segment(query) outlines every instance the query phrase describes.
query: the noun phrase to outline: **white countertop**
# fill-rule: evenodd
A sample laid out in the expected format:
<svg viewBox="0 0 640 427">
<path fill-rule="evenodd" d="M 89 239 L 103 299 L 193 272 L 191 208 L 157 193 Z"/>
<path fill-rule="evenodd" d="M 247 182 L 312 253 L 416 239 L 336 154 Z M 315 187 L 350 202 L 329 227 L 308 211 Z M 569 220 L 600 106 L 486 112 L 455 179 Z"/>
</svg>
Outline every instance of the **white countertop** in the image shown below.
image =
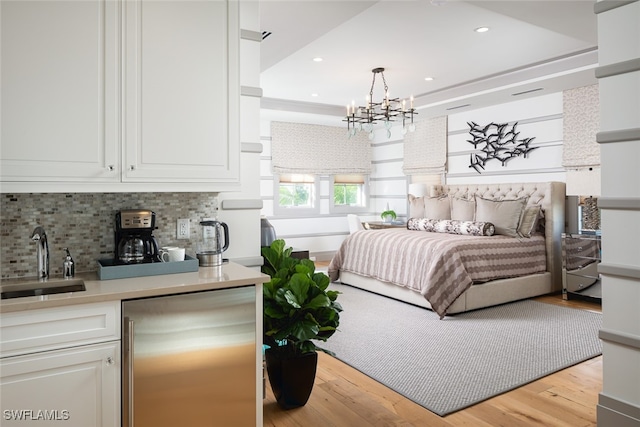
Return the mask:
<svg viewBox="0 0 640 427">
<path fill-rule="evenodd" d="M 8 299 L 0 300 L 0 312 L 12 312 L 69 305 L 118 300 L 192 292 L 197 291 L 223 289 L 264 283 L 270 280 L 269 276 L 235 263 L 231 262 L 220 267 L 202 267 L 196 272 L 169 274 L 130 278 L 106 280 L 99 280 L 96 273 L 76 274 L 75 279 L 83 279 L 86 287 L 85 291 Z M 23 279 L 2 280 L 3 285 L 27 282 Z M 53 276 L 52 280 L 60 279 Z"/>
</svg>

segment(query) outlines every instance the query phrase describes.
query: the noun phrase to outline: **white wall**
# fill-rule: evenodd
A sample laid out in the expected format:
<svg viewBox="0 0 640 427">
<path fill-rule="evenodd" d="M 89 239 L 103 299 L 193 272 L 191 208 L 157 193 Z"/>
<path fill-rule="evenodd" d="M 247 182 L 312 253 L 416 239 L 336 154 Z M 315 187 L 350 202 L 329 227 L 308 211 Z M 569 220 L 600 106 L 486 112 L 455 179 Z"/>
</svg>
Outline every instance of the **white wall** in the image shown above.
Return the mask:
<svg viewBox="0 0 640 427">
<path fill-rule="evenodd" d="M 259 5 L 258 1 L 241 1 L 240 5 L 240 22 L 241 30 L 253 32 L 254 37 L 241 35 L 240 48 L 240 81 L 242 95 L 240 101 L 240 132 L 241 154 L 240 162 L 241 184 L 240 191 L 218 193 L 218 219 L 228 224 L 230 241 L 229 248 L 222 256 L 258 270 L 262 264 L 260 249 L 260 212 L 261 204 L 259 171 L 260 155 L 260 59 L 260 42 Z"/>
<path fill-rule="evenodd" d="M 450 115 L 448 119 L 448 171 L 446 178 L 447 184 L 476 183 L 565 181 L 565 173 L 562 164 L 563 124 L 563 97 L 561 92 L 547 95 Z M 517 122 L 517 129 L 520 133 L 519 138 L 535 137 L 531 144 L 536 149 L 530 152 L 527 158 L 518 157 L 511 160 L 504 166 L 497 160 L 488 161 L 484 170 L 480 173 L 469 167 L 471 153 L 479 151 L 466 141 L 470 139 L 468 122 L 472 121 L 483 127 L 491 122 L 499 124 Z"/>
</svg>

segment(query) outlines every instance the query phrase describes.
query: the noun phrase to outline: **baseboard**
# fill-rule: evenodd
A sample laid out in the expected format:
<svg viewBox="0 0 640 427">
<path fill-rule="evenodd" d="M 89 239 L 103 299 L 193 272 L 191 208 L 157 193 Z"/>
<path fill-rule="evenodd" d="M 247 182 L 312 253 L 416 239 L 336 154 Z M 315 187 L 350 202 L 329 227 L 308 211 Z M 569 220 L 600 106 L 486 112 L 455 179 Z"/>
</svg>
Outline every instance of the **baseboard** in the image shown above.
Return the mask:
<svg viewBox="0 0 640 427">
<path fill-rule="evenodd" d="M 597 425 L 600 427 L 640 427 L 640 407 L 605 395 L 600 393 L 597 408 Z"/>
<path fill-rule="evenodd" d="M 318 252 L 310 252 L 310 256 L 312 259 L 314 256 L 316 261 L 331 261 L 331 260 L 335 254 L 336 251 L 322 251 Z"/>
</svg>

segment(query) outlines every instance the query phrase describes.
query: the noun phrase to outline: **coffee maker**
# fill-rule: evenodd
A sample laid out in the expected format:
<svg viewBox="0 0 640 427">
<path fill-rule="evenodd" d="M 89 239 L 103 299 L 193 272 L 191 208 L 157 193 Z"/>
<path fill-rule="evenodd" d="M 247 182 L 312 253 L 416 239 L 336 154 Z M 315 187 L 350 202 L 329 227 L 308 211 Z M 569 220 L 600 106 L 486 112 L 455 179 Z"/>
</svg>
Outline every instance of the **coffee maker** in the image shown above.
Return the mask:
<svg viewBox="0 0 640 427">
<path fill-rule="evenodd" d="M 155 224 L 155 212 L 148 210 L 123 210 L 116 213 L 115 224 L 115 261 L 120 264 L 135 264 L 144 263 L 161 262 L 159 257 L 158 244 L 152 233 L 156 229 Z"/>
</svg>

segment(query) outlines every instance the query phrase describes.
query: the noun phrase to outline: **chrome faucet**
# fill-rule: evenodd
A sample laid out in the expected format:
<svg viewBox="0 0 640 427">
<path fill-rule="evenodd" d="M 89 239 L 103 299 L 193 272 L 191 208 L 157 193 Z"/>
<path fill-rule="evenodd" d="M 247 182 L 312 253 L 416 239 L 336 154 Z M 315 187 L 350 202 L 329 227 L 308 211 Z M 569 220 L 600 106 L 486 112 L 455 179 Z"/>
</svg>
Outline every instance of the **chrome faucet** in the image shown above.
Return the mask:
<svg viewBox="0 0 640 427">
<path fill-rule="evenodd" d="M 39 280 L 42 281 L 46 280 L 49 276 L 49 252 L 46 234 L 44 228 L 41 226 L 37 226 L 34 230 L 31 237 L 32 240 L 36 241 L 37 245 L 36 247 L 37 265 L 37 275 Z"/>
</svg>

